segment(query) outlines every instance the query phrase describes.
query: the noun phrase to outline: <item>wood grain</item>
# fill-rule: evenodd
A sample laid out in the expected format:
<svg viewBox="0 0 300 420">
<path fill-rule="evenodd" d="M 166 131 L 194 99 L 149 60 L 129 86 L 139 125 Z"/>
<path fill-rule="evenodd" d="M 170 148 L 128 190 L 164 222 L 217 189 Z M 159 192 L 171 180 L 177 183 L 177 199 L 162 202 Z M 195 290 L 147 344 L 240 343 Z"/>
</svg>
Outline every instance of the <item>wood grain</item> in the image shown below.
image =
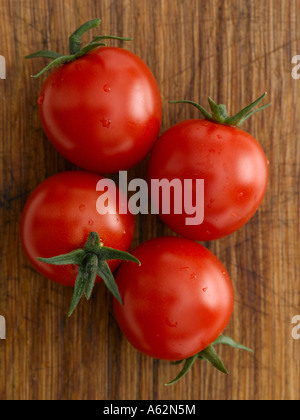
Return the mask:
<svg viewBox="0 0 300 420">
<path fill-rule="evenodd" d="M 291 318 L 300 313 L 299 253 L 299 217 L 300 119 L 298 115 L 300 104 L 300 83 L 291 78 L 291 57 L 300 53 L 297 18 L 300 14 L 300 2 L 296 0 L 66 0 L 0 0 L 0 52 L 7 60 L 7 80 L 0 80 L 0 239 L 1 243 L 0 312 L 7 319 L 7 340 L 0 340 L 0 399 L 166 399 L 170 400 L 209 399 L 300 399 L 300 342 L 291 338 Z M 167 388 L 162 385 L 176 375 L 176 367 L 145 357 L 134 350 L 121 335 L 113 316 L 111 297 L 101 284 L 96 289 L 90 304 L 82 302 L 70 321 L 66 315 L 72 291 L 43 278 L 31 268 L 22 251 L 19 240 L 19 225 L 22 209 L 31 191 L 46 178 L 56 173 L 74 167 L 60 156 L 46 139 L 39 122 L 37 100 L 42 81 L 29 78 L 43 66 L 43 60 L 25 61 L 24 55 L 43 48 L 67 51 L 67 36 L 82 23 L 96 17 L 102 17 L 101 32 L 134 37 L 134 42 L 125 46 L 146 61 L 156 76 L 162 93 L 164 112 L 162 132 L 177 121 L 198 116 L 197 112 L 188 106 L 168 105 L 168 99 L 193 99 L 206 105 L 208 95 L 228 106 L 232 113 L 267 91 L 273 106 L 248 122 L 243 127 L 260 141 L 270 161 L 270 185 L 262 207 L 248 225 L 228 238 L 206 244 L 224 263 L 232 277 L 236 294 L 234 315 L 226 333 L 254 349 L 254 356 L 227 348 L 220 348 L 220 353 L 231 374 L 227 378 L 205 364 L 196 365 L 187 377 L 174 387 Z M 171 233 L 155 216 L 138 216 L 134 246 L 147 239 Z M 131 177 L 146 177 L 146 160 L 129 172 Z"/>
</svg>

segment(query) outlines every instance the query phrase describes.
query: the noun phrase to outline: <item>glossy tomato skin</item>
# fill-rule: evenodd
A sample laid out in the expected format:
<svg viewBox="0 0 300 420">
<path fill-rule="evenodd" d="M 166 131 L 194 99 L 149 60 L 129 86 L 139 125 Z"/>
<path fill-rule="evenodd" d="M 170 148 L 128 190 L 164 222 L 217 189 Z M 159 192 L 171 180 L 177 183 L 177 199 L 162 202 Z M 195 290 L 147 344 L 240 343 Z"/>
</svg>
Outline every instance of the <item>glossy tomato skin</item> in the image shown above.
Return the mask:
<svg viewBox="0 0 300 420">
<path fill-rule="evenodd" d="M 172 127 L 161 136 L 155 146 L 150 159 L 149 168 L 149 182 L 153 179 L 204 179 L 204 220 L 202 224 L 194 226 L 187 226 L 185 220 L 188 215 L 184 212 L 180 216 L 173 213 L 169 215 L 160 214 L 161 220 L 177 233 L 188 238 L 200 241 L 207 241 L 222 238 L 238 230 L 250 220 L 259 207 L 266 193 L 268 182 L 268 161 L 260 145 L 250 134 L 236 127 L 222 125 L 204 120 L 187 120 Z"/>
<path fill-rule="evenodd" d="M 123 263 L 118 271 L 116 279 L 123 302 L 123 307 L 114 299 L 114 310 L 117 321 L 122 331 L 132 345 L 138 350 L 150 357 L 167 360 L 181 360 L 192 356 L 203 350 L 219 337 L 226 327 L 232 315 L 234 296 L 232 284 L 229 275 L 220 261 L 209 251 L 198 243 L 181 238 L 165 237 L 147 241 L 132 252 L 141 262 L 140 268 L 131 263 Z"/>
<path fill-rule="evenodd" d="M 51 73 L 44 83 L 38 100 L 40 117 L 44 131 L 57 150 L 67 159 L 81 168 L 98 173 L 112 173 L 130 168 L 142 160 L 151 149 L 159 134 L 162 117 L 162 106 L 160 93 L 156 80 L 148 67 L 139 57 L 123 49 L 112 47 L 101 47 L 73 62 L 63 65 Z"/>
<path fill-rule="evenodd" d="M 48 258 L 68 253 L 77 249 L 83 248 L 91 231 L 97 232 L 105 246 L 125 251 L 129 250 L 134 234 L 134 218 L 130 213 L 126 215 L 114 214 L 100 215 L 96 209 L 96 202 L 101 193 L 96 192 L 96 186 L 101 176 L 81 171 L 71 171 L 57 174 L 47 179 L 34 190 L 27 202 L 22 214 L 21 227 L 21 241 L 26 255 L 35 269 L 51 280 L 67 286 L 74 286 L 78 269 L 76 265 L 56 266 L 37 261 L 37 257 Z M 110 261 L 109 266 L 113 272 L 119 265 L 119 261 Z M 114 202 L 117 209 L 119 204 Z M 96 282 L 102 281 L 97 277 Z M 112 198 L 109 203 L 114 203 Z"/>
</svg>

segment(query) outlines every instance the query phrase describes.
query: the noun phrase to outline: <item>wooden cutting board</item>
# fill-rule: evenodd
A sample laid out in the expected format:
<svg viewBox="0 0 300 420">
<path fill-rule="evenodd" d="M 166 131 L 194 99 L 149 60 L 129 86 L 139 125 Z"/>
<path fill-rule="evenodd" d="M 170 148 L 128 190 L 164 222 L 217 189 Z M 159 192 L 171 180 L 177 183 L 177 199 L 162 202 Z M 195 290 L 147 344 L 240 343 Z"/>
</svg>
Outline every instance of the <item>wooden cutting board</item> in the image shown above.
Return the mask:
<svg viewBox="0 0 300 420">
<path fill-rule="evenodd" d="M 291 78 L 292 57 L 300 53 L 300 30 L 297 26 L 297 19 L 300 15 L 300 2 L 296 0 L 63 0 L 0 0 L 0 54 L 6 58 L 6 80 L 0 80 L 0 236 L 1 245 L 0 315 L 5 316 L 7 324 L 7 339 L 0 341 L 0 399 L 270 399 L 298 399 L 300 395 L 300 342 L 292 338 L 292 318 L 300 313 L 299 236 L 300 100 L 300 82 Z M 235 292 L 235 308 L 233 317 L 226 333 L 255 350 L 253 355 L 228 348 L 218 348 L 230 375 L 224 376 L 206 364 L 198 364 L 177 386 L 165 387 L 164 383 L 176 376 L 178 367 L 142 356 L 130 346 L 120 332 L 114 319 L 111 297 L 102 284 L 96 288 L 90 303 L 82 301 L 71 320 L 66 317 L 72 291 L 49 281 L 34 271 L 23 254 L 19 239 L 19 225 L 22 209 L 31 191 L 46 178 L 56 173 L 74 168 L 60 156 L 45 137 L 39 121 L 37 100 L 44 77 L 35 81 L 30 76 L 43 67 L 45 60 L 25 61 L 24 56 L 40 49 L 50 49 L 67 53 L 68 37 L 80 24 L 97 17 L 103 18 L 99 32 L 133 37 L 134 41 L 123 46 L 141 57 L 152 69 L 160 86 L 164 111 L 162 132 L 175 122 L 199 116 L 190 106 L 169 105 L 168 100 L 191 99 L 206 105 L 208 96 L 227 105 L 231 113 L 239 110 L 266 91 L 273 107 L 253 117 L 243 127 L 259 140 L 270 161 L 270 183 L 266 198 L 255 217 L 241 230 L 227 238 L 206 244 L 226 266 L 233 280 Z M 172 234 L 155 215 L 137 217 L 136 235 L 133 246 L 156 236 Z M 147 165 L 147 159 L 128 173 L 130 178 L 145 177 Z"/>
</svg>

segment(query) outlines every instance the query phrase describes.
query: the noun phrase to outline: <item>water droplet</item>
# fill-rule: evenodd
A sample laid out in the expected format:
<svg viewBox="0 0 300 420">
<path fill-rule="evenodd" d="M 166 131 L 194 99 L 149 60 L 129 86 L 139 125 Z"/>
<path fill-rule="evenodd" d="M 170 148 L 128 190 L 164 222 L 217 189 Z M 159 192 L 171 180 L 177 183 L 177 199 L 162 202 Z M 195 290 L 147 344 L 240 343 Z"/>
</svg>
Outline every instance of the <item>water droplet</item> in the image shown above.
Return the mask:
<svg viewBox="0 0 300 420">
<path fill-rule="evenodd" d="M 103 127 L 105 128 L 109 128 L 111 124 L 111 120 L 107 119 L 103 119 L 100 121 Z"/>
<path fill-rule="evenodd" d="M 271 161 L 267 160 L 267 164 L 269 167 L 270 163 L 270 162 Z"/>
<path fill-rule="evenodd" d="M 123 232 L 123 235 L 126 235 L 127 233 L 127 231 L 125 229 Z"/>
<path fill-rule="evenodd" d="M 208 287 L 206 287 L 202 289 L 204 293 L 208 290 Z"/>
<path fill-rule="evenodd" d="M 38 104 L 41 105 L 42 105 L 44 101 L 44 96 L 46 95 L 42 94 L 41 94 L 38 99 Z"/>
<path fill-rule="evenodd" d="M 231 214 L 233 218 L 237 218 L 237 214 L 234 212 Z"/>
<path fill-rule="evenodd" d="M 221 140 L 222 138 L 222 136 L 221 135 L 217 135 L 217 138 Z"/>
<path fill-rule="evenodd" d="M 92 226 L 94 225 L 94 221 L 90 219 L 88 222 L 89 225 Z"/>
<path fill-rule="evenodd" d="M 173 327 L 177 327 L 178 323 L 178 322 L 171 320 L 167 318 L 166 319 L 166 324 L 170 327 L 175 328 Z"/>
<path fill-rule="evenodd" d="M 209 202 L 208 206 L 207 207 L 211 209 L 213 207 L 212 204 L 213 204 L 215 200 L 214 199 L 210 199 Z"/>
<path fill-rule="evenodd" d="M 197 277 L 198 276 L 194 273 L 193 272 L 190 276 L 190 279 L 196 279 Z"/>
<path fill-rule="evenodd" d="M 225 270 L 224 272 L 223 270 L 222 273 L 225 277 L 226 273 Z"/>
<path fill-rule="evenodd" d="M 240 198 L 244 197 L 244 193 L 242 192 L 241 191 L 238 195 L 239 199 Z"/>
<path fill-rule="evenodd" d="M 108 93 L 111 92 L 111 87 L 107 84 L 106 83 L 103 87 L 103 90 Z"/>
<path fill-rule="evenodd" d="M 211 235 L 211 231 L 207 230 L 206 229 L 206 234 L 209 235 Z"/>
<path fill-rule="evenodd" d="M 87 207 L 83 204 L 82 203 L 79 207 L 79 209 L 82 213 L 86 208 Z"/>
</svg>

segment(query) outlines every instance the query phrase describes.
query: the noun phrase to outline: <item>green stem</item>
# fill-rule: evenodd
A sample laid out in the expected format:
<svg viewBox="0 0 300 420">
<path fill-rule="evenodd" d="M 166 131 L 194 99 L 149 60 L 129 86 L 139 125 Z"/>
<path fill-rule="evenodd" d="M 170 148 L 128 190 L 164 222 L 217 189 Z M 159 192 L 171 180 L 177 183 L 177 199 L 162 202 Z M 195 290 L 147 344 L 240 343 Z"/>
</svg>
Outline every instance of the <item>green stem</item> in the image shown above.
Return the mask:
<svg viewBox="0 0 300 420">
<path fill-rule="evenodd" d="M 229 118 L 226 107 L 224 104 L 218 105 L 210 98 L 208 98 L 211 113 L 205 110 L 202 106 L 195 102 L 191 101 L 170 101 L 171 104 L 176 104 L 180 103 L 185 104 L 190 104 L 196 107 L 207 120 L 221 124 L 239 127 L 249 118 L 256 113 L 261 111 L 265 109 L 271 105 L 270 103 L 263 106 L 255 110 L 255 107 L 266 97 L 267 93 L 264 93 L 263 95 L 251 104 L 246 107 L 235 115 Z"/>
<path fill-rule="evenodd" d="M 213 343 L 199 353 L 185 360 L 181 360 L 172 364 L 178 364 L 184 362 L 184 366 L 175 379 L 170 382 L 166 384 L 167 386 L 172 385 L 176 383 L 185 376 L 194 364 L 197 359 L 210 362 L 216 369 L 225 374 L 228 374 L 228 372 L 219 356 L 218 355 L 214 347 L 216 345 L 220 344 L 224 344 L 237 349 L 244 350 L 248 352 L 252 352 L 252 350 L 239 343 L 235 342 L 234 340 L 229 337 L 223 335 L 219 335 L 221 336 Z"/>
<path fill-rule="evenodd" d="M 76 54 L 80 51 L 80 49 L 82 41 L 82 36 L 88 31 L 99 26 L 101 22 L 101 19 L 96 19 L 89 21 L 79 27 L 69 38 L 69 47 L 70 53 L 71 55 Z"/>
<path fill-rule="evenodd" d="M 85 46 L 81 47 L 82 43 L 82 38 L 84 34 L 90 30 L 99 26 L 102 20 L 99 19 L 95 19 L 87 22 L 79 27 L 69 38 L 69 47 L 70 53 L 67 55 L 63 55 L 59 53 L 51 51 L 46 50 L 42 50 L 32 54 L 26 56 L 25 59 L 38 58 L 48 58 L 54 60 L 49 64 L 37 74 L 31 77 L 37 78 L 47 71 L 56 66 L 62 65 L 78 59 L 83 56 L 87 54 L 91 51 L 102 46 L 106 46 L 106 43 L 101 41 L 108 39 L 112 39 L 124 41 L 131 41 L 131 38 L 126 38 L 108 35 L 100 36 L 94 36 L 92 41 Z"/>
<path fill-rule="evenodd" d="M 130 254 L 126 252 L 106 247 L 100 241 L 98 233 L 94 232 L 91 232 L 83 249 L 79 249 L 66 254 L 48 258 L 36 258 L 40 261 L 48 264 L 61 266 L 70 264 L 74 265 L 78 265 L 78 272 L 74 287 L 74 291 L 69 311 L 69 317 L 71 315 L 84 294 L 89 301 L 92 293 L 97 275 L 101 277 L 109 290 L 119 302 L 122 306 L 122 301 L 116 282 L 107 262 L 110 260 L 121 260 L 134 262 L 140 264 L 139 260 Z"/>
</svg>

